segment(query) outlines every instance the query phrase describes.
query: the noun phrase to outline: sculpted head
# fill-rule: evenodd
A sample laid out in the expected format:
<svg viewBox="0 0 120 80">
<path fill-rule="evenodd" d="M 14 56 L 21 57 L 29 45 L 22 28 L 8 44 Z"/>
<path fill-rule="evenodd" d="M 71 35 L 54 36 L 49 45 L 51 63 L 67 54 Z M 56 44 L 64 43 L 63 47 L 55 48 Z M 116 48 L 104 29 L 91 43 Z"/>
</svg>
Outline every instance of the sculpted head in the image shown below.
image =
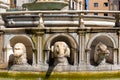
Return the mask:
<svg viewBox="0 0 120 80">
<path fill-rule="evenodd" d="M 100 42 L 101 43 L 98 43 L 97 47 L 96 45 L 97 49 L 97 53 L 104 54 L 109 54 L 110 53 L 109 50 L 108 50 L 106 45 Z"/>
<path fill-rule="evenodd" d="M 99 64 L 104 60 L 107 58 L 105 57 L 108 57 L 110 53 L 110 52 L 107 47 L 106 45 L 101 42 L 100 42 L 96 45 L 95 49 L 94 58 L 95 62 Z"/>
<path fill-rule="evenodd" d="M 70 57 L 70 50 L 68 46 L 65 42 L 59 41 L 58 42 L 54 42 L 56 43 L 51 47 L 51 51 L 53 52 L 53 57 Z"/>
<path fill-rule="evenodd" d="M 15 43 L 14 50 L 14 58 L 15 56 L 14 60 L 14 64 L 20 65 L 27 64 L 26 53 L 26 48 L 24 44 L 22 43 L 17 43 L 16 45 Z"/>
<path fill-rule="evenodd" d="M 22 43 L 17 43 L 16 45 L 15 43 L 14 50 L 14 56 L 20 56 L 24 54 L 26 54 L 26 48 L 24 44 Z"/>
</svg>

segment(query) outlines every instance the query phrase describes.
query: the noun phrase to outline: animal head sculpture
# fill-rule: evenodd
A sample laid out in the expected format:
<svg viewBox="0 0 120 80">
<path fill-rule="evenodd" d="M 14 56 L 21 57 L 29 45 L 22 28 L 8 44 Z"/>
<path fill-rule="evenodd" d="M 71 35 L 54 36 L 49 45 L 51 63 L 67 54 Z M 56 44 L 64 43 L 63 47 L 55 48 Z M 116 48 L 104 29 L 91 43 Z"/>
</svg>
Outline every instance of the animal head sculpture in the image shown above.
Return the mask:
<svg viewBox="0 0 120 80">
<path fill-rule="evenodd" d="M 57 42 L 51 47 L 51 51 L 53 52 L 53 58 L 59 58 L 62 57 L 60 58 L 65 57 L 70 57 L 70 50 L 68 46 L 65 42 L 59 41 Z"/>
<path fill-rule="evenodd" d="M 52 58 L 54 58 L 54 65 L 57 65 L 55 64 L 60 65 L 68 65 L 68 61 L 66 57 L 70 57 L 70 50 L 68 46 L 65 42 L 59 41 L 58 42 L 54 42 L 56 43 L 52 46 L 51 45 Z"/>
<path fill-rule="evenodd" d="M 97 64 L 101 64 L 99 63 L 106 58 L 108 55 L 109 57 L 110 52 L 107 48 L 107 46 L 101 42 L 100 42 L 96 45 L 95 50 L 94 56 L 94 60 Z"/>
<path fill-rule="evenodd" d="M 15 56 L 14 64 L 23 64 L 27 63 L 26 54 L 26 48 L 24 44 L 22 43 L 17 43 L 16 45 L 15 43 L 14 50 L 14 58 Z"/>
</svg>

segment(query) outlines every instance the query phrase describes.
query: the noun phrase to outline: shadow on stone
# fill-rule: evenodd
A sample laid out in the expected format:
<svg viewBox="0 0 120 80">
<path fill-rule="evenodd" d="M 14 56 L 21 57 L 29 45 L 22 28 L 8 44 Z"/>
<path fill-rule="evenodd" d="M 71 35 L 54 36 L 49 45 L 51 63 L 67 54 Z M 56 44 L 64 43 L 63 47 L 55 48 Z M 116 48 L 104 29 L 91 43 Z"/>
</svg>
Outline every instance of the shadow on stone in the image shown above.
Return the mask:
<svg viewBox="0 0 120 80">
<path fill-rule="evenodd" d="M 54 58 L 52 58 L 47 62 L 49 63 L 49 67 L 46 73 L 45 78 L 46 79 L 48 79 L 53 71 L 55 67 L 54 63 L 53 65 L 54 61 Z"/>
<path fill-rule="evenodd" d="M 12 53 L 9 57 L 8 68 L 8 70 L 13 66 L 14 62 L 14 55 Z"/>
</svg>

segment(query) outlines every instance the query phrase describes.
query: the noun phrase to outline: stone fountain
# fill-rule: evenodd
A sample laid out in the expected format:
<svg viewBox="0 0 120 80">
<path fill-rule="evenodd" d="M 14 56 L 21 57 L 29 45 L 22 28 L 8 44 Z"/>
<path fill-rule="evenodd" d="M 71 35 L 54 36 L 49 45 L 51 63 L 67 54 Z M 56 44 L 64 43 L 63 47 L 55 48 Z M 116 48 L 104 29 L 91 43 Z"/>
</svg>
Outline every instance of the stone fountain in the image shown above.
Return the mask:
<svg viewBox="0 0 120 80">
<path fill-rule="evenodd" d="M 67 6 L 68 6 L 69 2 L 68 0 L 36 0 L 35 2 L 23 4 L 23 8 L 27 8 L 29 10 L 60 10 Z"/>
<path fill-rule="evenodd" d="M 64 71 L 68 72 L 73 71 L 77 72 L 84 71 L 106 71 L 119 70 L 120 68 L 120 50 L 120 29 L 116 27 L 119 26 L 119 16 L 120 12 L 114 12 L 106 11 L 106 13 L 110 13 L 116 16 L 103 16 L 85 15 L 83 14 L 97 12 L 104 13 L 104 11 L 85 11 L 77 10 L 79 6 L 78 5 L 76 10 L 68 10 L 62 11 L 64 7 L 70 6 L 69 2 L 65 0 L 37 0 L 36 2 L 23 4 L 23 8 L 27 8 L 27 10 L 40 10 L 38 11 L 24 11 L 0 13 L 1 17 L 0 18 L 0 27 L 1 25 L 0 32 L 0 43 L 1 43 L 0 47 L 1 57 L 0 62 L 4 64 L 4 63 L 8 63 L 7 69 L 8 68 L 10 69 L 8 70 L 30 71 L 38 71 L 43 72 L 41 71 L 48 72 L 49 75 L 52 71 Z M 13 54 L 10 53 L 12 50 L 13 47 Z M 74 0 L 78 2 L 82 0 Z M 116 22 L 118 25 L 116 26 Z"/>
</svg>

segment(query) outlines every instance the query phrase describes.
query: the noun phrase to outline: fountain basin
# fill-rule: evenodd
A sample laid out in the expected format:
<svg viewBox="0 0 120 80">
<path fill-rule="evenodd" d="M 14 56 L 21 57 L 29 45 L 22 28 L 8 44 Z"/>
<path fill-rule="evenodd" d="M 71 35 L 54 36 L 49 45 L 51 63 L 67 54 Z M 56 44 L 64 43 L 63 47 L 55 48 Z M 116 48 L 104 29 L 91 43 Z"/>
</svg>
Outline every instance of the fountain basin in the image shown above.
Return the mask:
<svg viewBox="0 0 120 80">
<path fill-rule="evenodd" d="M 29 10 L 60 10 L 65 7 L 68 6 L 68 3 L 66 2 L 52 1 L 48 1 L 46 2 L 45 1 L 41 2 L 27 3 L 23 4 L 23 6 L 21 7 L 26 8 Z"/>
</svg>

